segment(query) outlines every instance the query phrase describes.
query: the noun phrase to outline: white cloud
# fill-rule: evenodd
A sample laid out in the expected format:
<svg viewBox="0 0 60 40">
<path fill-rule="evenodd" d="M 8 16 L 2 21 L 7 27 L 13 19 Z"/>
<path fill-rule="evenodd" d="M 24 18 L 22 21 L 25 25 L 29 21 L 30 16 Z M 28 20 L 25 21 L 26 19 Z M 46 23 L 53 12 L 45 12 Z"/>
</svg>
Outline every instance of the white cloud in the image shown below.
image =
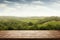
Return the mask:
<svg viewBox="0 0 60 40">
<path fill-rule="evenodd" d="M 52 9 L 59 10 L 60 10 L 60 3 L 59 2 L 55 2 L 49 5 Z"/>
<path fill-rule="evenodd" d="M 0 4 L 0 8 L 4 8 L 8 6 L 5 4 Z"/>
<path fill-rule="evenodd" d="M 54 11 L 55 11 L 56 16 L 60 16 L 60 0 L 55 2 L 54 2 L 51 4 L 46 6 L 48 7 Z"/>
<path fill-rule="evenodd" d="M 16 3 L 15 7 L 8 7 L 7 4 L 0 4 L 0 8 L 4 9 L 3 10 L 3 12 L 0 12 L 0 16 L 20 16 L 18 17 L 22 16 L 21 17 L 34 16 L 60 16 L 60 11 L 59 13 L 60 10 L 59 8 L 59 10 L 54 8 L 58 8 L 59 7 L 60 8 L 59 5 L 60 7 L 60 4 L 53 4 L 49 6 L 51 7 L 48 7 L 40 5 L 36 5 L 32 4 L 33 5 L 24 4 L 20 4 Z M 35 3 L 41 3 L 39 2 L 32 2 Z"/>
<path fill-rule="evenodd" d="M 43 2 L 39 1 L 33 1 L 32 4 L 39 5 L 45 4 Z"/>
</svg>

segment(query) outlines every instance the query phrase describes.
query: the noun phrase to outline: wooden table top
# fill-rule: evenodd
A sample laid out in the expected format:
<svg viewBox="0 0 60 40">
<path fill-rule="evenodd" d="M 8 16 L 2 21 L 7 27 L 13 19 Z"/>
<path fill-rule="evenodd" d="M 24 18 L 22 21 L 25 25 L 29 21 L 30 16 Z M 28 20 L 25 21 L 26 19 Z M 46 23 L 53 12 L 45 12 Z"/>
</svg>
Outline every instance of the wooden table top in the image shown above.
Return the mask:
<svg viewBox="0 0 60 40">
<path fill-rule="evenodd" d="M 58 30 L 3 30 L 5 31 L 1 30 L 0 33 L 0 38 L 60 38 L 60 31 Z"/>
</svg>

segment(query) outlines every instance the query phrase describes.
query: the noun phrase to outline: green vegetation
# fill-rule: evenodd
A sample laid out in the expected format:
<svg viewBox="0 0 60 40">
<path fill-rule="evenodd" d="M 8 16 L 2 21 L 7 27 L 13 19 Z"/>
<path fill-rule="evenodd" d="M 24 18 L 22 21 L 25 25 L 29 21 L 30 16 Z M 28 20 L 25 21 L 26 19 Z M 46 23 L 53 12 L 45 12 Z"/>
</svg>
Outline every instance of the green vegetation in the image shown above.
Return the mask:
<svg viewBox="0 0 60 40">
<path fill-rule="evenodd" d="M 12 17 L 6 16 L 8 17 L 4 16 L 0 16 L 0 30 L 60 30 L 60 17 L 28 17 L 22 18 L 24 17 Z"/>
</svg>

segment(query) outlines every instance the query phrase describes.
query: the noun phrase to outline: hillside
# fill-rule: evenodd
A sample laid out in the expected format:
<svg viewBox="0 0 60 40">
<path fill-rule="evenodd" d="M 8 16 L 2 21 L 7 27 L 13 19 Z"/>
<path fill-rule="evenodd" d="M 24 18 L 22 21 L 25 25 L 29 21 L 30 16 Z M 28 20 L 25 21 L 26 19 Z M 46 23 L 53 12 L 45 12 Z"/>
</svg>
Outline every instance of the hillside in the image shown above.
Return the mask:
<svg viewBox="0 0 60 40">
<path fill-rule="evenodd" d="M 0 30 L 60 30 L 60 17 L 19 17 L 7 16 L 0 16 Z"/>
</svg>

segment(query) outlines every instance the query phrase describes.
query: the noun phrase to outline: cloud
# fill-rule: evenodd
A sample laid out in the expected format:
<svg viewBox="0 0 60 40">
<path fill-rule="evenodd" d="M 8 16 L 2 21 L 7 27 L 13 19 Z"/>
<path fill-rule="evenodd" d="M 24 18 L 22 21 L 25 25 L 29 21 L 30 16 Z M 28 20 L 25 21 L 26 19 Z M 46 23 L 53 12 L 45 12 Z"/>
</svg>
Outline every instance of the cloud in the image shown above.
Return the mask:
<svg viewBox="0 0 60 40">
<path fill-rule="evenodd" d="M 53 1 L 55 0 L 4 0 L 3 3 L 0 3 L 0 16 L 16 16 L 21 17 L 34 16 L 60 16 L 60 1 L 58 0 Z"/>
<path fill-rule="evenodd" d="M 7 0 L 0 0 L 0 3 L 5 3 L 3 2 Z"/>
<path fill-rule="evenodd" d="M 54 9 L 59 10 L 60 10 L 60 1 L 57 1 L 49 5 L 48 6 Z"/>
<path fill-rule="evenodd" d="M 0 3 L 4 3 L 9 4 L 13 3 L 14 5 L 14 3 L 25 4 L 30 4 L 34 2 L 40 2 L 40 0 L 0 0 Z"/>
<path fill-rule="evenodd" d="M 4 9 L 4 13 L 3 11 L 1 15 L 4 15 L 9 16 L 7 15 L 12 16 L 25 16 L 23 17 L 28 16 L 49 16 L 56 15 L 56 11 L 53 10 L 43 6 L 35 5 L 24 5 L 20 6 L 21 5 L 17 6 L 14 8 L 7 7 Z M 54 14 L 51 14 L 52 13 Z"/>
</svg>

